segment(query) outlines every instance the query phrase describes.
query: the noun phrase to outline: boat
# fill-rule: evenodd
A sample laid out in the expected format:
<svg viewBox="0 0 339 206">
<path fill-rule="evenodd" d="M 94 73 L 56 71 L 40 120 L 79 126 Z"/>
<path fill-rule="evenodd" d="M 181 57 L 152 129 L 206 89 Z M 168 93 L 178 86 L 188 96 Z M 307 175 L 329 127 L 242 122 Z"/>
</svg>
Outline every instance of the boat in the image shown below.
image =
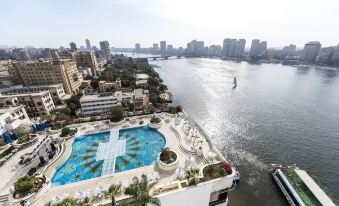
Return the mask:
<svg viewBox="0 0 339 206">
<path fill-rule="evenodd" d="M 291 206 L 336 206 L 333 202 L 318 185 L 307 173 L 306 171 L 302 170 L 295 166 L 285 166 L 274 164 L 272 164 L 273 168 L 272 172 L 272 176 L 281 191 Z"/>
<path fill-rule="evenodd" d="M 237 86 L 237 80 L 235 76 L 234 79 L 233 84 L 233 88 L 234 90 Z"/>
</svg>

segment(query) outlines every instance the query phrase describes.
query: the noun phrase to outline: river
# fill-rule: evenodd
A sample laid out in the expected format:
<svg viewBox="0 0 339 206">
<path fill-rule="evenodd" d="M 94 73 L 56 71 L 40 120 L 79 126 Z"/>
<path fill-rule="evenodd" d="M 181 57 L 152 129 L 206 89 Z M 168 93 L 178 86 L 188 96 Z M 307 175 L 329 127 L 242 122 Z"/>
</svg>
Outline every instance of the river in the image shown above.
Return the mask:
<svg viewBox="0 0 339 206">
<path fill-rule="evenodd" d="M 337 173 L 339 169 L 339 78 L 336 69 L 306 68 L 299 68 L 277 64 L 250 64 L 246 62 L 237 63 L 232 61 L 224 61 L 217 59 L 193 58 L 187 59 L 177 59 L 150 61 L 150 64 L 158 65 L 157 70 L 174 97 L 174 104 L 182 105 L 185 111 L 198 121 L 211 138 L 214 144 L 237 169 L 241 175 L 241 182 L 237 189 L 230 194 L 231 206 L 245 206 L 249 205 L 278 206 L 287 204 L 277 187 L 273 182 L 269 173 L 271 163 L 277 163 L 287 165 L 295 164 L 301 168 L 306 169 L 315 180 L 338 205 L 339 199 L 339 177 Z M 238 85 L 236 89 L 232 89 L 234 76 L 237 78 Z"/>
</svg>

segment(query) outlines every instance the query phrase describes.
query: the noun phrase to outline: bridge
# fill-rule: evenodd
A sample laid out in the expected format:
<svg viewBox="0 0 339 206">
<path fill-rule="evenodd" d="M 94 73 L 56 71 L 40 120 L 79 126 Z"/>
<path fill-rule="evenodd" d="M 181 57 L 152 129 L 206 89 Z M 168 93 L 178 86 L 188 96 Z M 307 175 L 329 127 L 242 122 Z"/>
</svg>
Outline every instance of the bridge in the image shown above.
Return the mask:
<svg viewBox="0 0 339 206">
<path fill-rule="evenodd" d="M 163 60 L 167 60 L 171 57 L 177 57 L 175 58 L 179 59 L 183 56 L 179 55 L 170 55 L 166 56 L 155 56 L 147 57 L 148 60 L 161 60 L 159 59 Z"/>
</svg>

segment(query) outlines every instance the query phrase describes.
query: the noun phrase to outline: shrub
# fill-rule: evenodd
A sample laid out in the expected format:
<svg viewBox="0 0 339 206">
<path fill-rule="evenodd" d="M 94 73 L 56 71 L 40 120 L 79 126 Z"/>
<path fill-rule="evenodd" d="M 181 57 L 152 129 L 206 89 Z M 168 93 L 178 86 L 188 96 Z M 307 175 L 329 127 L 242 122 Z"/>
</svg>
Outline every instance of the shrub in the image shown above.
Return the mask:
<svg viewBox="0 0 339 206">
<path fill-rule="evenodd" d="M 20 137 L 17 142 L 19 144 L 21 144 L 29 141 L 30 139 L 29 135 L 27 133 L 27 135 Z"/>
<path fill-rule="evenodd" d="M 14 183 L 15 193 L 21 197 L 25 196 L 30 193 L 34 192 L 36 188 L 36 177 L 34 176 L 30 176 L 26 175 L 26 176 L 19 178 L 15 184 Z"/>
<path fill-rule="evenodd" d="M 12 150 L 15 149 L 14 146 L 10 146 L 10 147 L 6 149 L 3 151 L 2 152 L 1 154 L 0 152 L 0 159 L 6 156 L 11 153 Z"/>
<path fill-rule="evenodd" d="M 192 169 L 186 172 L 186 177 L 188 181 L 188 185 L 190 186 L 195 185 L 198 183 L 199 183 L 199 179 L 197 177 L 198 173 L 199 175 L 199 170 L 197 169 Z"/>
<path fill-rule="evenodd" d="M 61 132 L 60 136 L 63 137 L 64 137 L 75 134 L 76 132 L 76 130 L 69 129 L 68 127 L 64 127 Z"/>
<path fill-rule="evenodd" d="M 152 124 L 157 124 L 161 122 L 161 119 L 155 116 L 153 116 L 150 121 Z"/>
<path fill-rule="evenodd" d="M 170 164 L 176 161 L 177 157 L 176 153 L 175 153 L 168 148 L 165 148 L 161 151 L 160 156 L 160 161 L 161 161 L 167 164 Z"/>
<path fill-rule="evenodd" d="M 228 163 L 224 162 L 220 163 L 219 163 L 206 166 L 203 171 L 204 176 L 206 179 L 207 180 L 213 179 L 225 176 L 232 173 L 232 169 L 230 165 Z"/>
<path fill-rule="evenodd" d="M 222 169 L 223 168 L 226 173 L 231 174 L 232 174 L 232 169 L 231 165 L 226 162 L 223 162 L 221 165 Z"/>
</svg>

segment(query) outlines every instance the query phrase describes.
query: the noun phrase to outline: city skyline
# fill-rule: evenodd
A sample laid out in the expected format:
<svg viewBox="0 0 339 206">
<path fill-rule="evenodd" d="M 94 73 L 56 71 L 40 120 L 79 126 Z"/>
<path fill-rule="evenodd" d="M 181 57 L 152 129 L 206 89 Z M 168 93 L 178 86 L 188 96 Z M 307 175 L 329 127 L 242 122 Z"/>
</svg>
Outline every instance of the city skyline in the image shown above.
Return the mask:
<svg viewBox="0 0 339 206">
<path fill-rule="evenodd" d="M 2 27 L 7 28 L 0 33 L 0 45 L 7 45 L 20 47 L 27 46 L 57 48 L 61 46 L 67 47 L 71 41 L 80 46 L 85 45 L 85 39 L 90 39 L 92 46 L 98 46 L 100 41 L 107 40 L 112 47 L 133 48 L 135 43 L 140 43 L 142 48 L 151 47 L 153 43 L 158 43 L 163 39 L 175 47 L 184 46 L 193 39 L 199 39 L 204 41 L 206 45 L 216 44 L 221 45 L 224 38 L 242 38 L 247 40 L 246 48 L 250 48 L 248 43 L 253 39 L 263 39 L 268 42 L 268 47 L 283 47 L 289 44 L 296 44 L 298 48 L 302 48 L 307 41 L 320 41 L 324 47 L 338 44 L 339 31 L 332 26 L 333 19 L 338 19 L 339 10 L 338 3 L 332 0 L 327 0 L 320 2 L 302 0 L 297 2 L 287 1 L 274 3 L 264 0 L 255 3 L 245 0 L 234 2 L 215 0 L 208 3 L 187 1 L 183 2 L 175 1 L 164 1 L 158 2 L 151 0 L 141 2 L 131 1 L 118 2 L 103 0 L 94 2 L 89 0 L 68 2 L 58 1 L 22 1 L 18 0 L 10 1 L 6 0 L 1 3 L 1 11 Z"/>
</svg>

